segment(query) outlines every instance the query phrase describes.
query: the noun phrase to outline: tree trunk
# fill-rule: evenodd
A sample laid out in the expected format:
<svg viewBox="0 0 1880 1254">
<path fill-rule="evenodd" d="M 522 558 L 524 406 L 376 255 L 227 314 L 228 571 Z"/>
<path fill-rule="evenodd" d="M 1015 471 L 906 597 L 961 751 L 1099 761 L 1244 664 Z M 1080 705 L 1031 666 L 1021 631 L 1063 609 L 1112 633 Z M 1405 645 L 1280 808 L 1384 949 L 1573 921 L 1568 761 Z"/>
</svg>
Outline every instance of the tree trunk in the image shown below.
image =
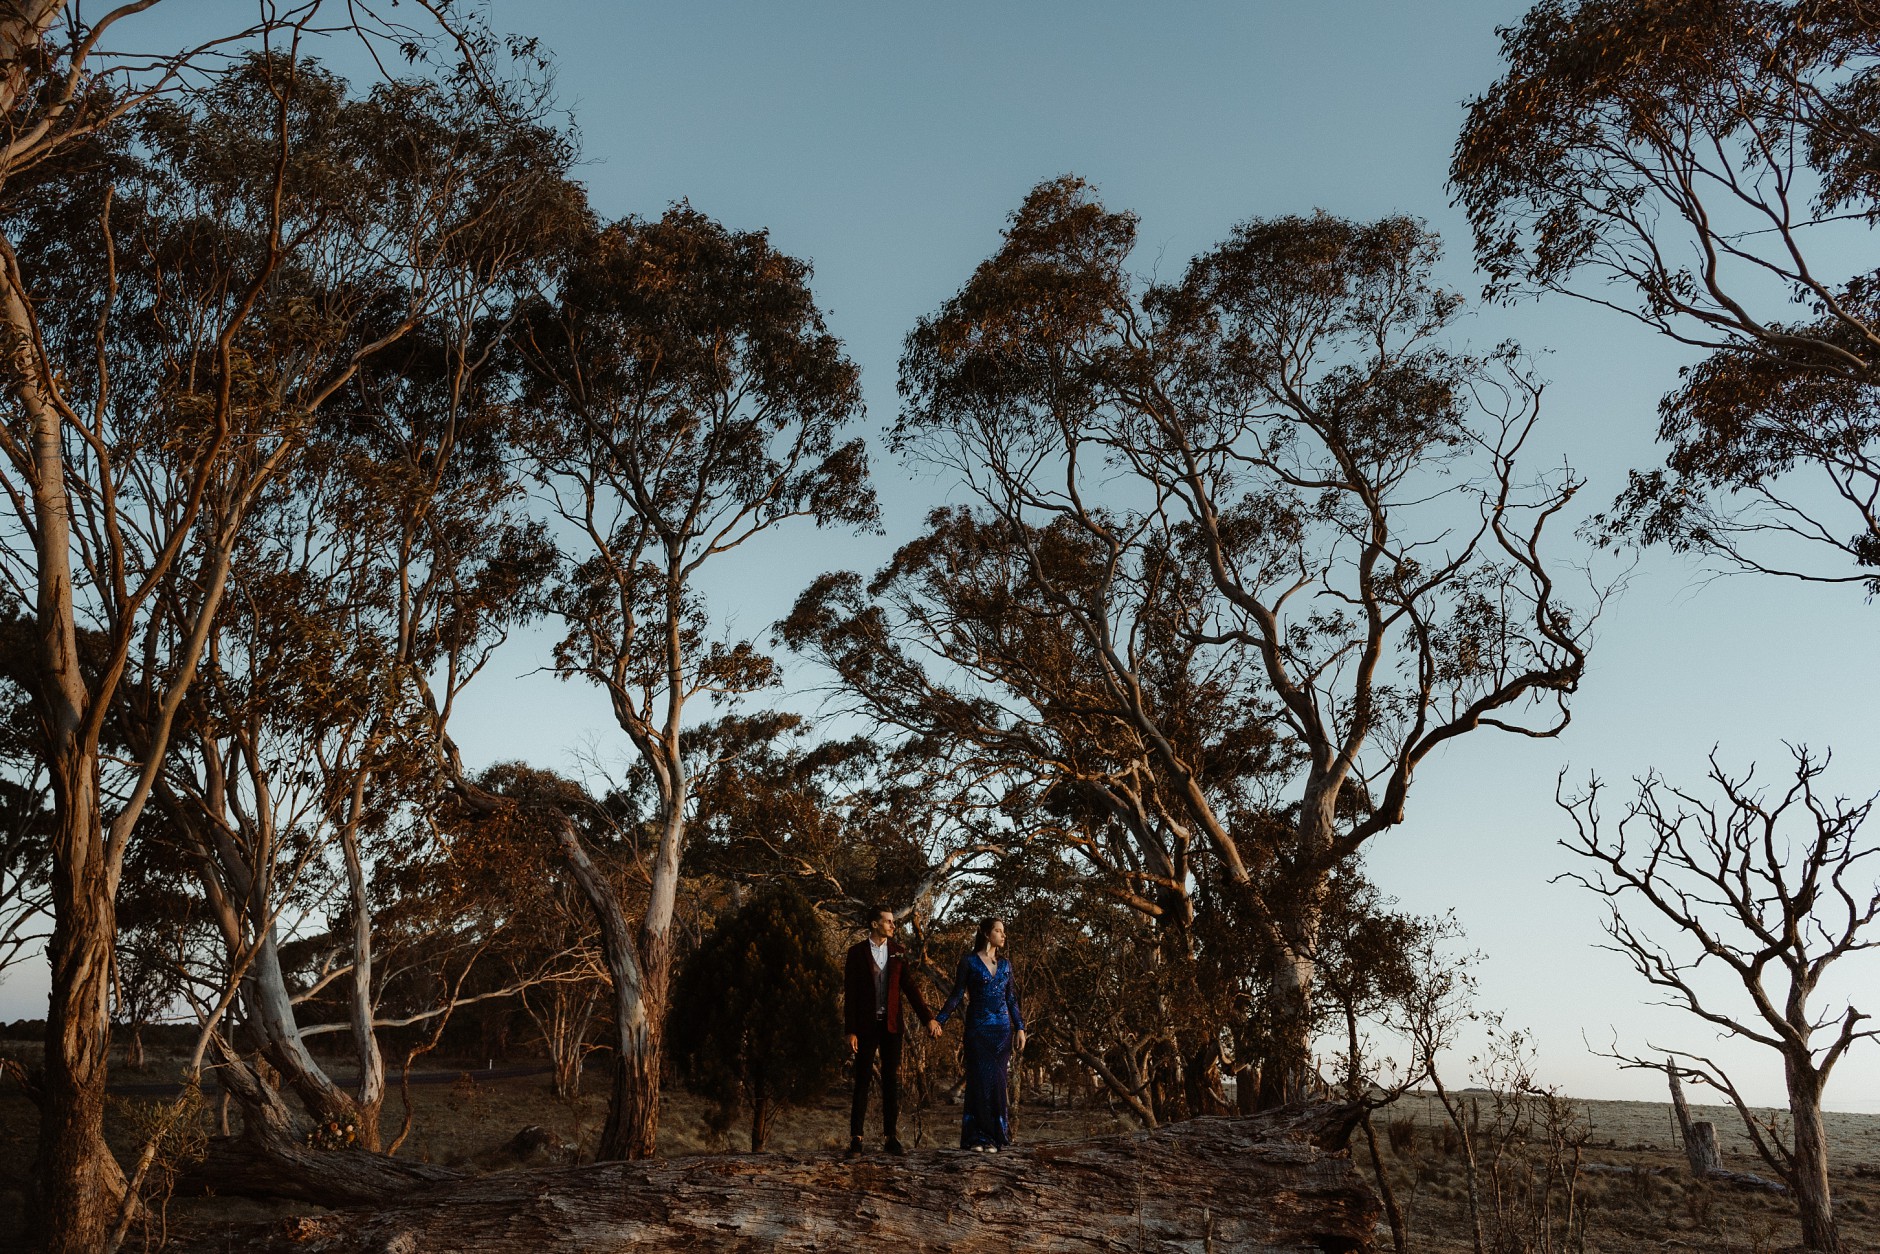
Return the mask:
<svg viewBox="0 0 1880 1254">
<path fill-rule="evenodd" d="M 348 1018 L 360 1075 L 353 1095 L 359 1148 L 375 1152 L 381 1148 L 379 1123 L 386 1092 L 384 1059 L 376 1038 L 371 987 L 373 966 L 372 912 L 359 844 L 358 826 L 363 809 L 368 773 L 362 770 L 355 779 L 350 808 L 341 838 L 353 923 L 353 967 L 349 983 Z"/>
<path fill-rule="evenodd" d="M 579 1096 L 582 1071 L 583 1055 L 580 1050 L 568 1050 L 555 1055 L 553 1062 L 552 1089 L 554 1096 L 561 1100 L 573 1100 Z"/>
<path fill-rule="evenodd" d="M 596 1152 L 597 1161 L 634 1160 L 652 1157 L 655 1149 L 659 1072 L 659 1042 L 647 1019 L 644 1005 L 633 1007 L 639 1019 L 638 1025 L 616 1022 L 616 1041 L 609 1109 Z"/>
<path fill-rule="evenodd" d="M 0 111 L 10 115 L 32 82 L 45 36 L 66 6 L 66 0 L 15 0 L 0 7 Z"/>
<path fill-rule="evenodd" d="M 1686 1147 L 1687 1156 L 1695 1173 L 1702 1177 L 1716 1176 L 1724 1173 L 1719 1145 L 1714 1124 L 1708 1121 L 1694 1121 L 1691 1126 L 1689 1142 Z"/>
<path fill-rule="evenodd" d="M 1194 1052 L 1185 1054 L 1183 1062 L 1183 1084 L 1185 1101 L 1190 1114 L 1195 1116 L 1228 1113 L 1219 1081 L 1219 1061 L 1221 1053 L 1217 1036 Z"/>
<path fill-rule="evenodd" d="M 552 1091 L 559 1100 L 571 1100 L 578 1097 L 585 1054 L 584 1032 L 578 1037 L 564 1031 L 557 1031 L 548 1044 L 552 1065 Z"/>
<path fill-rule="evenodd" d="M 603 955 L 612 984 L 614 1057 L 608 1114 L 595 1155 L 601 1161 L 650 1157 L 654 1151 L 650 1132 L 656 1132 L 656 1108 L 649 1121 L 640 1109 L 643 1096 L 649 1091 L 648 1062 L 650 1057 L 652 1102 L 657 1103 L 658 1044 L 643 993 L 640 958 L 612 887 L 592 863 L 572 823 L 561 815 L 557 821 L 557 836 L 573 876 L 599 920 Z"/>
<path fill-rule="evenodd" d="M 1261 1087 L 1261 1069 L 1256 1063 L 1245 1063 L 1237 1066 L 1235 1072 L 1235 1112 L 1243 1116 L 1255 1114 L 1259 1109 L 1259 1098 Z M 1237 1041 L 1237 1056 L 1243 1047 Z"/>
<path fill-rule="evenodd" d="M 1267 1057 L 1261 1067 L 1260 1109 L 1310 1101 L 1317 1077 L 1312 1065 L 1313 996 L 1317 971 L 1316 958 L 1331 868 L 1330 855 L 1335 839 L 1335 800 L 1339 785 L 1314 771 L 1306 786 L 1295 831 L 1294 865 L 1298 881 L 1291 889 L 1290 912 L 1277 920 L 1274 986 L 1271 991 L 1272 1021 Z"/>
<path fill-rule="evenodd" d="M 1668 1057 L 1666 1068 L 1674 1110 L 1688 1162 L 1694 1174 L 1700 1178 L 1723 1174 L 1720 1152 L 1713 1123 L 1692 1120 L 1678 1074 L 1672 1061 Z"/>
<path fill-rule="evenodd" d="M 243 978 L 242 993 L 247 1025 L 262 1053 L 300 1099 L 310 1117 L 320 1124 L 351 1125 L 363 1134 L 366 1116 L 354 1098 L 335 1083 L 305 1045 L 280 963 L 272 925 L 268 927 Z"/>
<path fill-rule="evenodd" d="M 243 972 L 241 982 L 242 1019 L 249 1036 L 318 1123 L 363 1128 L 364 1118 L 355 1099 L 334 1083 L 306 1046 L 280 960 L 274 917 L 266 897 L 271 875 L 259 873 L 216 814 L 199 815 L 169 798 L 165 808 L 194 841 L 196 871 L 207 900 L 212 904 L 231 964 L 246 946 L 245 936 L 252 930 L 254 951 Z"/>
<path fill-rule="evenodd" d="M 1804 1248 L 1812 1254 L 1840 1254 L 1842 1249 L 1832 1212 L 1826 1136 L 1821 1114 L 1821 1080 L 1810 1065 L 1790 1059 L 1787 1064 L 1793 1139 L 1792 1157 L 1788 1179 L 1801 1224 Z"/>
<path fill-rule="evenodd" d="M 643 1029 L 624 1039 L 626 1066 L 616 1068 L 617 1077 L 626 1080 L 626 1088 L 616 1088 L 616 1109 L 610 1113 L 610 1124 L 617 1124 L 622 1158 L 651 1158 L 655 1152 L 659 1112 L 663 1036 L 671 974 L 672 934 L 684 833 L 684 778 L 675 752 L 667 768 L 672 794 L 664 803 L 666 813 L 659 850 L 651 872 L 649 898 L 637 945 L 641 976 L 639 1017 Z"/>
<path fill-rule="evenodd" d="M 1370 1109 L 1366 1109 L 1362 1117 L 1362 1125 L 1385 1213 L 1392 1235 L 1393 1248 L 1397 1254 L 1408 1254 L 1408 1239 L 1405 1219 L 1382 1161 Z"/>
<path fill-rule="evenodd" d="M 570 1100 L 578 1096 L 596 995 L 592 986 L 584 985 L 576 991 L 558 983 L 549 987 L 546 1007 L 539 1013 L 525 991 L 522 998 L 524 1006 L 541 1032 L 552 1066 L 552 1091 L 559 1100 Z"/>
<path fill-rule="evenodd" d="M 1130 1250 L 1170 1253 L 1212 1249 L 1247 1254 L 1359 1254 L 1370 1250 L 1379 1205 L 1342 1148 L 1358 1116 L 1358 1108 L 1322 1105 L 1278 1111 L 1250 1119 L 1199 1119 L 1150 1132 L 1022 1147 L 993 1156 L 919 1149 L 904 1159 L 845 1160 L 833 1152 L 781 1155 L 711 1155 L 653 1162 L 511 1172 L 424 1192 L 393 1208 L 305 1217 L 216 1234 L 185 1249 L 250 1254 L 348 1254 L 374 1251 L 587 1254 L 663 1249 L 770 1252 L 882 1249 L 958 1252 Z"/>
<path fill-rule="evenodd" d="M 1276 973 L 1270 994 L 1272 1010 L 1266 1053 L 1259 1069 L 1258 1110 L 1272 1109 L 1313 1100 L 1316 1075 L 1312 1062 L 1313 997 L 1316 974 L 1316 953 L 1321 914 L 1318 904 L 1308 898 L 1296 903 L 1297 915 L 1284 924 L 1285 936 L 1279 943 L 1274 965 Z"/>
<path fill-rule="evenodd" d="M 55 825 L 50 853 L 53 932 L 46 947 L 51 969 L 42 1095 L 38 1171 L 46 1248 L 54 1254 L 90 1254 L 104 1246 L 111 1207 L 105 1184 L 116 1167 L 102 1134 L 109 1041 L 109 986 L 115 936 L 115 887 L 104 836 L 95 713 L 78 654 L 72 567 L 72 515 L 64 462 L 63 423 L 52 394 L 50 369 L 37 349 L 36 329 L 18 270 L 8 263 L 0 277 L 0 312 L 7 340 L 3 357 L 9 391 L 31 422 L 31 467 L 20 466 L 31 484 L 36 572 L 36 645 L 31 690 L 41 744 L 53 786 Z M 39 41 L 62 5 L 35 0 L 0 17 L 0 99 L 13 103 L 25 85 Z"/>
<path fill-rule="evenodd" d="M 47 1250 L 83 1254 L 103 1248 L 114 1202 L 107 1182 L 115 1165 L 102 1133 L 109 1043 L 109 979 L 115 932 L 115 904 L 109 891 L 94 756 L 73 753 L 52 764 L 57 809 L 52 876 L 55 927 L 47 948 L 51 969 L 39 1135 L 40 1202 Z"/>
<path fill-rule="evenodd" d="M 663 1034 L 670 969 L 669 937 L 660 935 L 641 945 L 642 981 L 637 1030 L 622 1037 L 622 1059 L 616 1066 L 615 1102 L 609 1120 L 619 1138 L 615 1143 L 618 1152 L 607 1156 L 631 1159 L 651 1158 L 655 1153 L 659 1111 Z"/>
<path fill-rule="evenodd" d="M 751 1148 L 752 1152 L 762 1152 L 766 1148 L 777 1111 L 776 1105 L 760 1095 L 754 1098 L 752 1103 Z"/>
<path fill-rule="evenodd" d="M 293 1142 L 273 1143 L 260 1147 L 245 1137 L 210 1139 L 204 1159 L 194 1165 L 178 1183 L 178 1192 L 295 1200 L 327 1207 L 366 1206 L 393 1203 L 421 1187 L 459 1180 L 465 1173 L 450 1168 L 358 1149 L 324 1150 Z"/>
</svg>

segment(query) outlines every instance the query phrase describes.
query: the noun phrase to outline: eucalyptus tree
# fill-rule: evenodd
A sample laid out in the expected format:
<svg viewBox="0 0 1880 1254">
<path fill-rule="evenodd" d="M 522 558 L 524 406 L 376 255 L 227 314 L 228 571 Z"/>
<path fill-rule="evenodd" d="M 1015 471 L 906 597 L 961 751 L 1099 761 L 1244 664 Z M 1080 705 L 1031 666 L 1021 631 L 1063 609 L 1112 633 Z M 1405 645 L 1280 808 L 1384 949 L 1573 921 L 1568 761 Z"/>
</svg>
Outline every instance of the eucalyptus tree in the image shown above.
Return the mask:
<svg viewBox="0 0 1880 1254">
<path fill-rule="evenodd" d="M 689 728 L 683 738 L 691 766 L 695 807 L 691 823 L 692 872 L 728 883 L 739 898 L 748 890 L 786 882 L 826 913 L 860 923 L 874 904 L 913 902 L 933 866 L 919 838 L 922 822 L 908 811 L 907 772 L 890 745 L 873 734 L 837 739 L 812 720 L 791 712 L 730 713 Z M 640 799 L 651 791 L 644 772 L 632 776 L 626 796 Z"/>
<path fill-rule="evenodd" d="M 1451 168 L 1452 185 L 1473 226 L 1476 256 L 1496 297 L 1559 292 L 1603 305 L 1702 355 L 1660 403 L 1658 435 L 1668 449 L 1664 467 L 1638 473 L 1603 522 L 1606 539 L 1632 536 L 1699 553 L 1729 568 L 1880 589 L 1880 438 L 1875 389 L 1880 383 L 1880 307 L 1870 254 L 1880 192 L 1871 155 L 1880 139 L 1880 12 L 1872 3 L 1752 0 L 1546 0 L 1502 32 L 1503 76 L 1471 103 Z"/>
<path fill-rule="evenodd" d="M 713 560 L 792 522 L 872 528 L 878 513 L 861 441 L 839 438 L 861 409 L 856 369 L 827 330 L 809 288 L 809 265 L 777 252 L 762 233 L 735 232 L 682 204 L 656 220 L 628 219 L 590 230 L 556 278 L 553 297 L 518 339 L 534 379 L 525 400 L 542 418 L 530 437 L 529 462 L 563 534 L 565 562 L 546 599 L 566 627 L 553 655 L 558 674 L 596 684 L 655 788 L 646 907 L 631 937 L 611 891 L 598 877 L 582 876 L 600 917 L 615 994 L 613 1095 L 599 1150 L 604 1159 L 651 1155 L 658 1110 L 660 1040 L 670 974 L 674 906 L 684 854 L 691 786 L 681 738 L 693 698 L 725 702 L 774 682 L 775 665 L 749 641 L 716 636 L 700 575 Z M 563 836 L 577 870 L 585 857 L 571 828 Z"/>
<path fill-rule="evenodd" d="M 1237 855 L 1267 819 L 1288 763 L 1246 656 L 1203 643 L 1193 616 L 1206 597 L 1191 565 L 1135 520 L 1096 508 L 1033 525 L 1013 496 L 994 507 L 943 509 L 868 583 L 852 573 L 826 574 L 805 591 L 780 629 L 782 639 L 835 672 L 842 706 L 901 737 L 894 753 L 914 774 L 913 787 L 952 829 L 962 865 L 992 877 L 1005 891 L 974 890 L 987 909 L 1019 908 L 1036 899 L 1055 900 L 1072 928 L 1087 925 L 1123 948 L 1147 946 L 1147 966 L 1167 978 L 1142 1007 L 1125 1008 L 1106 1023 L 1156 1022 L 1154 1033 L 1126 1028 L 1160 1068 L 1165 1044 L 1178 1071 L 1204 1049 L 1183 1035 L 1218 1040 L 1234 999 L 1216 995 L 1200 1017 L 1171 993 L 1197 958 L 1196 896 L 1209 832 Z M 1132 1108 L 1149 1110 L 1132 1065 L 1095 1068 Z M 1091 1059 L 1107 1053 L 1106 1027 L 1089 1031 Z M 1262 842 L 1253 840 L 1249 881 L 1261 871 Z M 1091 1010 L 1105 999 L 1067 999 Z"/>
<path fill-rule="evenodd" d="M 0 13 L 0 103 L 12 121 L 0 150 L 0 305 L 9 414 L 0 431 L 7 486 L 6 580 L 32 616 L 38 647 L 23 682 L 32 694 L 51 791 L 52 986 L 41 1119 L 40 1200 L 50 1249 L 91 1251 L 122 1239 L 105 1233 L 108 1209 L 123 1180 L 101 1137 L 114 897 L 129 839 L 149 798 L 178 708 L 193 678 L 245 500 L 292 455 L 295 413 L 260 403 L 241 338 L 274 283 L 305 251 L 291 215 L 304 207 L 287 194 L 248 204 L 239 247 L 217 252 L 211 220 L 161 236 L 139 234 L 152 206 L 203 201 L 174 165 L 164 173 L 156 129 L 131 126 L 154 103 L 201 87 L 222 52 L 276 40 L 272 65 L 292 66 L 301 40 L 320 25 L 320 0 L 289 6 L 257 5 L 254 23 L 231 26 L 201 45 L 154 56 L 117 42 L 147 24 L 156 0 L 117 6 L 91 21 L 64 0 L 31 0 Z M 275 188 L 284 192 L 294 136 L 286 122 L 293 75 L 275 74 L 277 113 L 239 140 L 273 147 Z M 122 781 L 104 779 L 105 725 L 130 693 L 150 715 L 123 755 Z M 196 618 L 172 641 L 154 611 L 161 590 L 181 578 L 207 589 Z M 339 27 L 370 26 L 423 57 L 426 37 L 364 5 L 348 5 Z M 192 566 L 185 546 L 206 531 L 208 559 Z M 325 386 L 343 384 L 348 363 L 328 359 Z M 213 492 L 231 504 L 210 525 L 206 507 Z M 477 53 L 477 40 L 454 39 L 452 52 Z M 173 286 L 186 270 L 196 286 Z"/>
<path fill-rule="evenodd" d="M 931 514 L 926 533 L 910 542 L 867 584 L 850 572 L 825 575 L 808 587 L 779 629 L 781 639 L 832 669 L 848 706 L 928 751 L 911 757 L 937 797 L 948 778 L 971 782 L 995 811 L 1057 816 L 1049 833 L 1128 906 L 1184 930 L 1193 919 L 1189 882 L 1199 813 L 1224 830 L 1230 809 L 1255 807 L 1259 780 L 1273 765 L 1263 711 L 1231 671 L 1236 658 L 1199 647 L 1180 633 L 1180 567 L 1163 555 L 1100 550 L 1069 525 L 1033 533 L 961 508 Z M 1020 824 L 1005 843 L 1045 830 Z M 1163 770 L 1163 756 L 1175 761 L 1178 774 Z M 1002 838 L 994 822 L 981 835 Z"/>
<path fill-rule="evenodd" d="M 505 803 L 487 807 L 447 806 L 438 812 L 446 848 L 426 857 L 381 861 L 375 876 L 375 898 L 393 933 L 409 935 L 419 951 L 470 930 L 485 947 L 485 972 L 469 995 L 512 994 L 540 1035 L 552 1068 L 551 1086 L 558 1099 L 575 1098 L 607 997 L 608 981 L 594 913 L 555 843 L 543 840 L 544 814 L 576 824 L 586 845 L 596 850 L 614 891 L 626 900 L 639 891 L 632 872 L 629 810 L 614 797 L 594 797 L 583 784 L 550 771 L 510 761 L 478 773 L 474 788 Z M 477 929 L 465 926 L 478 918 L 498 921 Z"/>
<path fill-rule="evenodd" d="M 385 982 L 374 980 L 373 846 L 400 860 L 423 860 L 411 837 L 417 812 L 434 808 L 447 781 L 448 717 L 457 696 L 528 606 L 526 593 L 550 560 L 539 526 L 523 516 L 520 485 L 508 458 L 511 415 L 499 351 L 519 300 L 536 286 L 554 242 L 581 207 L 564 175 L 571 153 L 559 135 L 489 101 L 481 83 L 389 83 L 354 97 L 338 79 L 303 68 L 295 104 L 310 137 L 299 154 L 318 171 L 336 220 L 307 230 L 318 251 L 286 284 L 254 351 L 293 360 L 368 349 L 329 406 L 310 417 L 295 464 L 258 496 L 231 561 L 228 594 L 211 625 L 205 671 L 187 703 L 192 716 L 158 783 L 160 802 L 190 840 L 233 967 L 243 970 L 241 1021 L 318 1122 L 354 1128 L 359 1146 L 376 1151 L 386 1075 L 374 1022 Z M 301 1024 L 277 951 L 282 917 L 301 923 L 329 914 L 348 924 L 339 962 L 319 981 L 340 980 L 347 993 L 345 1024 Z M 191 145 L 215 145 L 274 105 L 259 79 L 234 80 L 225 116 L 179 122 Z M 306 1047 L 303 1038 L 341 1027 L 352 1037 L 359 1079 L 353 1093 L 341 1091 Z M 196 591 L 184 585 L 170 594 L 177 621 L 189 620 Z"/>
<path fill-rule="evenodd" d="M 1542 534 L 1580 484 L 1568 471 L 1524 479 L 1515 458 L 1538 418 L 1541 390 L 1508 347 L 1482 357 L 1443 346 L 1463 303 L 1431 280 L 1438 241 L 1409 218 L 1357 223 L 1322 215 L 1247 221 L 1170 283 L 1141 283 L 1128 270 L 1136 219 L 1104 208 L 1077 179 L 1041 183 L 1012 217 L 999 250 L 909 336 L 902 372 L 902 444 L 957 470 L 994 508 L 1125 533 L 1141 529 L 1190 564 L 1207 603 L 1183 630 L 1199 643 L 1244 656 L 1287 756 L 1297 762 L 1262 899 L 1272 927 L 1277 1018 L 1272 1099 L 1298 1092 L 1307 1066 L 1319 925 L 1332 875 L 1377 835 L 1402 822 L 1414 771 L 1434 749 L 1483 726 L 1544 738 L 1558 733 L 1583 669 L 1590 620 L 1562 604 Z M 1232 881 L 1254 888 L 1256 875 L 1233 832 L 1203 824 L 1210 852 Z M 1152 738 L 1161 768 L 1180 780 L 1179 765 Z M 1100 502 L 1120 520 L 1102 524 Z"/>
</svg>

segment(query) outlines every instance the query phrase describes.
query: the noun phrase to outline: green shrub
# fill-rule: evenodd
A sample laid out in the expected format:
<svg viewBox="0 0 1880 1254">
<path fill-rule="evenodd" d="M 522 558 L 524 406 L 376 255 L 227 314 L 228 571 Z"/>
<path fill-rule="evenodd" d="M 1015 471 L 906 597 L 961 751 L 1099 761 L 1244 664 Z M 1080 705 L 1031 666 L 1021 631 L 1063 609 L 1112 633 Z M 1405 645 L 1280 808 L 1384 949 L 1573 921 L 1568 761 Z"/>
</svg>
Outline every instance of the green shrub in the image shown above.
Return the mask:
<svg viewBox="0 0 1880 1254">
<path fill-rule="evenodd" d="M 742 1104 L 751 1110 L 751 1148 L 762 1150 L 778 1110 L 820 1099 L 839 1074 L 842 1055 L 840 997 L 841 975 L 826 951 L 821 923 L 811 905 L 793 888 L 785 886 L 767 891 L 721 922 L 685 964 L 676 980 L 667 1025 L 668 1054 L 682 1083 L 692 1092 L 718 1103 L 721 1129 L 728 1126 Z"/>
</svg>

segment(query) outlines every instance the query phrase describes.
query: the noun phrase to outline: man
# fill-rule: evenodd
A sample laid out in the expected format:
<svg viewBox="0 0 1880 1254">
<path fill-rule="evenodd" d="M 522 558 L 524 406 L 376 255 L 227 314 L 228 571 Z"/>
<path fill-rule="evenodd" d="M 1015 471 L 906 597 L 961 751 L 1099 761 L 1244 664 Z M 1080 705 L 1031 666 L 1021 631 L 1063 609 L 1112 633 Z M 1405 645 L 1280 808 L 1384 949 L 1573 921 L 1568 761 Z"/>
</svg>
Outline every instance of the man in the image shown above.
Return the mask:
<svg viewBox="0 0 1880 1254">
<path fill-rule="evenodd" d="M 886 1152 L 897 1155 L 906 1152 L 897 1137 L 898 1105 L 898 1071 L 902 1046 L 903 1002 L 910 1003 L 933 1037 L 942 1036 L 942 1028 L 919 991 L 894 938 L 896 924 L 892 909 L 880 906 L 870 917 L 867 938 L 849 949 L 845 965 L 845 1030 L 855 1069 L 851 1117 L 851 1141 L 845 1156 L 853 1157 L 863 1151 L 862 1134 L 871 1076 L 877 1056 L 880 1062 L 882 1111 Z"/>
</svg>

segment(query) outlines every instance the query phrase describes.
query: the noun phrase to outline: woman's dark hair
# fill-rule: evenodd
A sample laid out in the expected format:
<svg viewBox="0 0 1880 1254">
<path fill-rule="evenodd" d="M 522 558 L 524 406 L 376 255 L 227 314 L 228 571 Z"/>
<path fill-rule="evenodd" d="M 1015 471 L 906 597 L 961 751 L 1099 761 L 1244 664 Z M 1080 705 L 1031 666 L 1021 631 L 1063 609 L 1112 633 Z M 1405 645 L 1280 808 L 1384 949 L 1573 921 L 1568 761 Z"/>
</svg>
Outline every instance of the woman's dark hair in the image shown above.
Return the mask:
<svg viewBox="0 0 1880 1254">
<path fill-rule="evenodd" d="M 987 917 L 980 921 L 972 948 L 976 952 L 984 948 L 988 944 L 992 928 L 1002 921 L 996 917 Z"/>
</svg>

